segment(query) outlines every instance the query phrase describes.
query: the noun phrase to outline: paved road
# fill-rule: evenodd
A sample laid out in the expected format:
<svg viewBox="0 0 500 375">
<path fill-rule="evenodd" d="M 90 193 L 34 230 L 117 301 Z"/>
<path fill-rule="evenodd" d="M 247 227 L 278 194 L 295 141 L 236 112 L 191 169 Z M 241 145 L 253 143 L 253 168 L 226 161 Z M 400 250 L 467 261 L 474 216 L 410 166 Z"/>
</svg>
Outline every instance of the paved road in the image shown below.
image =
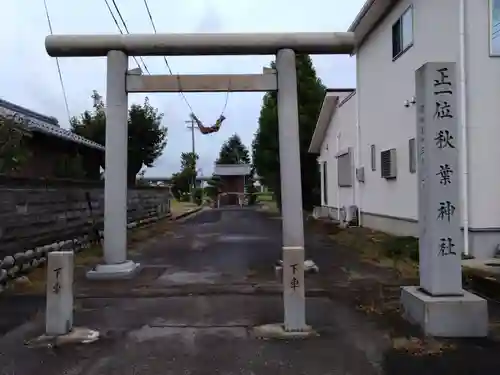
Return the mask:
<svg viewBox="0 0 500 375">
<path fill-rule="evenodd" d="M 156 265 L 165 264 L 167 271 L 157 280 L 164 285 L 199 283 L 229 283 L 244 282 L 251 272 L 263 267 L 272 271 L 272 266 L 280 257 L 281 247 L 280 220 L 266 220 L 261 213 L 251 209 L 217 209 L 202 212 L 182 225 L 152 246 L 150 250 L 136 259 L 146 265 L 152 264 Z"/>
<path fill-rule="evenodd" d="M 326 297 L 308 298 L 307 306 L 308 322 L 320 333 L 319 337 L 303 341 L 262 341 L 251 336 L 251 328 L 256 325 L 283 321 L 282 302 L 280 293 L 248 293 L 249 286 L 264 285 L 275 292 L 280 287 L 274 276 L 273 265 L 281 253 L 280 220 L 250 209 L 222 209 L 202 212 L 195 217 L 177 225 L 162 236 L 143 243 L 131 255 L 145 266 L 139 277 L 129 282 L 80 282 L 74 324 L 99 329 L 104 337 L 99 342 L 85 346 L 60 348 L 56 350 L 22 347 L 23 340 L 43 331 L 43 320 L 39 318 L 22 325 L 0 338 L 0 374 L 18 374 L 29 375 L 37 373 L 88 375 L 113 374 L 248 374 L 367 375 L 381 373 L 379 369 L 387 343 L 384 337 L 357 312 L 337 301 L 333 302 Z M 217 293 L 210 292 L 214 286 L 218 286 Z M 175 289 L 177 294 L 168 294 Z"/>
</svg>

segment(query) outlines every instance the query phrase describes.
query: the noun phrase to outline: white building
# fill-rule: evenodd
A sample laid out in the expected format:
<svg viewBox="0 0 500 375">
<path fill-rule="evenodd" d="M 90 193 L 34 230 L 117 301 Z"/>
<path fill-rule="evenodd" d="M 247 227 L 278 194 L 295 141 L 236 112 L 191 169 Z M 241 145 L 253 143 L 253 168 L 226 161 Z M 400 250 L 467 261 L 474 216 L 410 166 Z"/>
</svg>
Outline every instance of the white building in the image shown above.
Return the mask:
<svg viewBox="0 0 500 375">
<path fill-rule="evenodd" d="M 358 207 L 361 225 L 399 235 L 417 235 L 417 159 L 415 143 L 416 128 L 415 87 L 415 71 L 427 62 L 456 62 L 460 85 L 455 88 L 459 104 L 459 133 L 456 140 L 461 152 L 461 170 L 457 171 L 461 188 L 460 210 L 466 243 L 464 251 L 482 259 L 494 256 L 500 240 L 500 119 L 500 0 L 368 0 L 350 28 L 355 33 L 358 44 L 356 55 L 357 85 L 355 92 L 327 92 L 309 151 L 318 154 L 322 173 L 322 212 L 337 219 L 339 207 L 345 207 L 349 217 L 349 206 Z"/>
</svg>

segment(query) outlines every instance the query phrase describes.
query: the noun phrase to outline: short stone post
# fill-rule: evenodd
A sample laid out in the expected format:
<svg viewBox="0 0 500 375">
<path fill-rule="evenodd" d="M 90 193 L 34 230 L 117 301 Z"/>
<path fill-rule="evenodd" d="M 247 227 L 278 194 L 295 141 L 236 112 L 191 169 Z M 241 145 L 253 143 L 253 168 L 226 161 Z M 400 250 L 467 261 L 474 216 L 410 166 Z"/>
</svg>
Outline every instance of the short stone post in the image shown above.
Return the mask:
<svg viewBox="0 0 500 375">
<path fill-rule="evenodd" d="M 461 260 L 463 244 L 459 215 L 460 203 L 460 182 L 458 138 L 458 87 L 455 70 L 455 63 L 427 63 L 416 71 L 416 91 L 418 170 L 419 251 L 420 267 L 420 287 L 404 287 L 402 293 L 402 302 L 405 316 L 410 320 L 419 323 L 423 328 L 426 334 L 445 337 L 463 337 L 486 336 L 488 329 L 488 317 L 486 301 L 462 289 L 462 271 Z"/>
<path fill-rule="evenodd" d="M 46 336 L 55 336 L 66 335 L 72 330 L 73 322 L 73 288 L 74 266 L 74 255 L 73 251 L 56 251 L 48 253 L 47 279 L 46 312 Z"/>
</svg>

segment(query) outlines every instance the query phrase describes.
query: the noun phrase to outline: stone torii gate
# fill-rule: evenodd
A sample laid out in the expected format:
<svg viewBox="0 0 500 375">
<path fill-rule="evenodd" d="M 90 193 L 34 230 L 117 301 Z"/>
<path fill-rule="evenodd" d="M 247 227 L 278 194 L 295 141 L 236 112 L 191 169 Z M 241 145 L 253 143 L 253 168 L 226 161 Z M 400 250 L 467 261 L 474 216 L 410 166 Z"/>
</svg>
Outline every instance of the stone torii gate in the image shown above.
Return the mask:
<svg viewBox="0 0 500 375">
<path fill-rule="evenodd" d="M 307 327 L 305 319 L 304 265 L 304 238 L 300 164 L 296 64 L 296 53 L 307 54 L 349 54 L 353 52 L 355 41 L 353 33 L 323 32 L 325 33 L 193 34 L 82 35 L 53 35 L 47 37 L 45 43 L 48 54 L 53 57 L 76 57 L 107 56 L 106 130 L 104 236 L 104 263 L 89 272 L 88 277 L 97 278 L 116 278 L 131 277 L 140 266 L 127 258 L 126 248 L 127 194 L 127 139 L 128 93 L 175 92 L 224 92 L 278 91 L 279 147 L 282 205 L 283 267 L 285 330 L 289 332 L 306 331 Z M 264 69 L 264 74 L 200 75 L 142 75 L 140 69 L 128 70 L 128 56 L 182 56 L 225 55 L 267 55 L 276 54 L 276 70 Z"/>
</svg>

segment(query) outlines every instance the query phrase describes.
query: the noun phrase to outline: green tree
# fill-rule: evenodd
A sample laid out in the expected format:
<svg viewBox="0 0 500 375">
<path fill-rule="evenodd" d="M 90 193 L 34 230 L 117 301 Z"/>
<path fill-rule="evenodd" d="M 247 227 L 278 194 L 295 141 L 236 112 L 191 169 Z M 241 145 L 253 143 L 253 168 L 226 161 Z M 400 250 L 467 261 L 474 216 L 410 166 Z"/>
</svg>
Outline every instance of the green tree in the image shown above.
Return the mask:
<svg viewBox="0 0 500 375">
<path fill-rule="evenodd" d="M 29 149 L 26 143 L 29 135 L 22 123 L 18 122 L 12 118 L 0 117 L 0 173 L 8 174 L 17 171 L 28 161 L 31 156 Z"/>
<path fill-rule="evenodd" d="M 207 185 L 205 188 L 205 192 L 206 196 L 212 199 L 216 198 L 219 191 L 221 185 L 221 181 L 219 176 L 214 175 L 209 179 L 207 181 Z"/>
<path fill-rule="evenodd" d="M 256 173 L 255 170 L 255 166 L 252 165 L 251 171 L 249 176 L 246 181 L 246 190 L 248 197 L 248 203 L 249 205 L 253 205 L 256 203 L 256 199 L 257 197 L 255 193 L 257 191 L 254 185 L 255 183 L 254 177 Z"/>
<path fill-rule="evenodd" d="M 181 170 L 189 169 L 190 170 L 194 172 L 196 169 L 196 163 L 199 159 L 199 155 L 195 153 L 189 152 L 185 152 L 181 153 Z"/>
<path fill-rule="evenodd" d="M 183 170 L 183 171 L 175 173 L 172 176 L 171 185 L 171 189 L 172 193 L 176 199 L 180 201 L 189 193 L 190 187 L 192 183 L 192 177 L 191 173 L 187 170 Z"/>
<path fill-rule="evenodd" d="M 128 119 L 128 169 L 127 178 L 129 186 L 135 184 L 137 173 L 144 167 L 152 167 L 155 161 L 161 156 L 166 145 L 167 137 L 167 128 L 161 125 L 163 114 L 158 112 L 159 109 L 152 107 L 147 96 L 144 101 L 143 105 L 133 104 L 129 110 Z M 74 132 L 105 146 L 105 136 L 106 124 L 105 107 L 98 93 L 95 90 L 92 96 L 94 100 L 94 109 L 91 111 L 86 111 L 78 118 L 73 118 L 71 125 Z M 104 154 L 100 162 L 101 167 L 105 168 Z"/>
<path fill-rule="evenodd" d="M 92 111 L 86 111 L 81 114 L 79 118 L 75 117 L 71 118 L 71 128 L 73 132 L 86 138 L 92 140 L 98 144 L 105 145 L 105 136 L 106 120 L 104 103 L 101 101 L 98 93 L 95 90 L 91 98 L 98 101 L 94 101 L 94 107 Z M 105 164 L 105 157 L 104 153 L 99 153 L 99 164 L 104 170 Z M 85 159 L 84 164 L 85 166 Z"/>
<path fill-rule="evenodd" d="M 250 164 L 250 159 L 249 152 L 246 146 L 242 142 L 240 137 L 236 134 L 234 134 L 223 144 L 220 150 L 218 158 L 216 162 L 218 164 Z"/>
<path fill-rule="evenodd" d="M 317 119 L 326 91 L 325 87 L 317 76 L 310 57 L 306 55 L 298 55 L 296 59 L 297 71 L 300 146 L 302 193 L 303 207 L 310 210 L 314 205 L 319 203 L 319 170 L 317 165 L 316 156 L 308 153 L 308 147 L 314 131 Z M 252 158 L 257 174 L 263 178 L 262 183 L 275 191 L 279 206 L 281 202 L 280 190 L 280 169 L 278 135 L 277 92 L 268 92 L 264 96 L 259 119 L 259 126 L 252 144 Z M 275 68 L 274 61 L 270 67 Z"/>
<path fill-rule="evenodd" d="M 183 152 L 181 155 L 181 168 L 180 172 L 173 174 L 172 179 L 172 193 L 176 199 L 181 200 L 190 192 L 193 183 L 197 175 L 196 170 L 196 162 L 199 158 L 198 154 L 194 154 L 191 152 Z"/>
</svg>

